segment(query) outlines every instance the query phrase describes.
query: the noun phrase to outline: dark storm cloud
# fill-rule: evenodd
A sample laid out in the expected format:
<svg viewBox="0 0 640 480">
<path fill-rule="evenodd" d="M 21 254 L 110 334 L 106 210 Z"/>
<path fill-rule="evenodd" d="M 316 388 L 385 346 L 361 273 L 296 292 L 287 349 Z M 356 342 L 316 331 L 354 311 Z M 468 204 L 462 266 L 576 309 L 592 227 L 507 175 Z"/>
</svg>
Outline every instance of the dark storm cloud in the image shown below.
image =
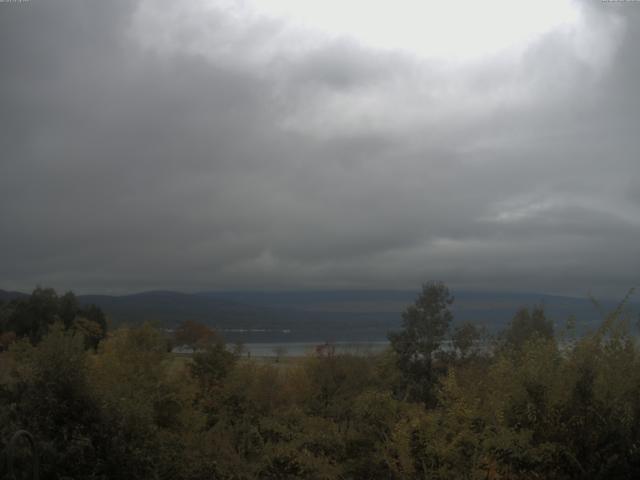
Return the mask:
<svg viewBox="0 0 640 480">
<path fill-rule="evenodd" d="M 0 125 L 1 168 L 0 187 L 0 287 L 27 289 L 38 283 L 84 291 L 127 291 L 153 288 L 412 287 L 424 279 L 441 278 L 459 287 L 524 289 L 578 293 L 591 289 L 617 294 L 635 283 L 640 265 L 638 94 L 640 59 L 634 50 L 640 39 L 640 7 L 582 3 L 585 28 L 576 35 L 552 31 L 516 58 L 495 56 L 471 63 L 451 65 L 401 52 L 376 50 L 343 37 L 310 40 L 276 20 L 258 17 L 248 20 L 219 6 L 199 11 L 195 3 L 34 1 L 0 5 Z"/>
</svg>

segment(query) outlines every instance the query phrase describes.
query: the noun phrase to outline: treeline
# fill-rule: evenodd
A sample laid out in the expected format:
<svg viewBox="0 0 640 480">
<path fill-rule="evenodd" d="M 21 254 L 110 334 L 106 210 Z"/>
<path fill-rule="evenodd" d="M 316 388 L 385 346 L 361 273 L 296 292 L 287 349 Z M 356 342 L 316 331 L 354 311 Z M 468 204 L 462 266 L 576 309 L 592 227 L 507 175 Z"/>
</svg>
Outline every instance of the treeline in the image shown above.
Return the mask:
<svg viewBox="0 0 640 480">
<path fill-rule="evenodd" d="M 19 327 L 0 359 L 0 451 L 14 431 L 26 428 L 40 441 L 43 479 L 480 479 L 626 479 L 640 476 L 640 354 L 624 304 L 607 316 L 596 331 L 576 339 L 572 335 L 572 320 L 557 330 L 539 307 L 521 309 L 503 334 L 491 339 L 472 324 L 453 326 L 449 308 L 453 300 L 445 284 L 430 282 L 403 315 L 403 329 L 390 335 L 390 348 L 384 354 L 368 357 L 333 354 L 330 348 L 298 361 L 273 364 L 249 360 L 226 348 L 219 336 L 205 326 L 186 322 L 175 332 L 175 342 L 192 345 L 196 353 L 188 358 L 169 353 L 166 333 L 148 325 L 115 330 L 97 341 L 81 326 L 88 313 L 81 308 L 64 317 L 59 296 L 57 313 L 38 321 L 42 327 Z M 0 306 L 2 336 L 16 328 L 18 304 Z M 38 304 L 44 291 L 36 291 L 30 300 Z M 20 318 L 34 319 L 36 307 Z"/>
<path fill-rule="evenodd" d="M 59 323 L 66 330 L 76 331 L 82 334 L 88 347 L 96 348 L 101 340 L 105 338 L 107 331 L 107 324 L 106 317 L 100 308 L 92 304 L 82 308 L 73 292 L 68 292 L 60 297 L 53 289 L 37 287 L 27 298 L 19 297 L 6 302 L 0 301 L 0 351 L 6 349 L 17 339 L 28 339 L 31 344 L 37 344 L 49 331 L 54 324 Z"/>
</svg>

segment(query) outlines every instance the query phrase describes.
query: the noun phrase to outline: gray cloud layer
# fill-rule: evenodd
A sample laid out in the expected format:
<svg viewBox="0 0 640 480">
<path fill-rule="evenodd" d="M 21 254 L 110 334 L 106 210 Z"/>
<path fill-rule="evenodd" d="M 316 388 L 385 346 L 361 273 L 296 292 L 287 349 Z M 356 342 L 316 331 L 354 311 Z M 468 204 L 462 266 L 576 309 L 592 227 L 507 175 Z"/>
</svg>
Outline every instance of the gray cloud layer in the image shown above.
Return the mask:
<svg viewBox="0 0 640 480">
<path fill-rule="evenodd" d="M 222 7 L 199 10 L 198 2 L 33 1 L 19 4 L 0 4 L 0 168 L 0 288 L 28 289 L 37 283 L 83 291 L 127 291 L 155 288 L 177 289 L 339 287 L 406 288 L 428 279 L 443 279 L 456 287 L 527 290 L 563 293 L 601 292 L 619 294 L 637 282 L 640 263 L 640 108 L 639 81 L 640 5 L 582 2 L 582 24 L 579 31 L 548 33 L 516 56 L 494 55 L 470 63 L 421 58 L 406 52 L 375 50 L 346 37 L 315 38 L 271 18 L 241 16 Z"/>
</svg>

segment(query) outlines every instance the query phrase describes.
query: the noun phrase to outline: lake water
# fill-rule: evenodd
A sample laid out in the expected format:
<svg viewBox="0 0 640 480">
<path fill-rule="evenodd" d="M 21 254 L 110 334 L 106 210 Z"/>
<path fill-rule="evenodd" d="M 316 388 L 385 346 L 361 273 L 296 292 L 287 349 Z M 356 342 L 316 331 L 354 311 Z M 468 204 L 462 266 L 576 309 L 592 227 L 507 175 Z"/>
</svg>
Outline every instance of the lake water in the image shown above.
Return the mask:
<svg viewBox="0 0 640 480">
<path fill-rule="evenodd" d="M 281 356 L 303 356 L 314 353 L 318 345 L 323 345 L 323 342 L 290 342 L 288 343 L 249 343 L 243 344 L 244 356 L 248 353 L 252 356 L 261 357 L 276 357 L 279 352 Z M 389 346 L 389 341 L 374 341 L 372 342 L 334 342 L 330 344 L 335 348 L 335 354 L 346 354 L 365 355 L 373 353 L 379 353 Z"/>
<path fill-rule="evenodd" d="M 242 343 L 242 356 L 259 357 L 275 357 L 279 355 L 283 357 L 298 357 L 315 354 L 318 347 L 325 345 L 329 345 L 334 348 L 335 354 L 348 354 L 365 356 L 371 354 L 381 353 L 390 346 L 389 341 L 339 341 L 328 344 L 321 342 L 256 342 Z M 174 347 L 173 352 L 181 354 L 190 354 L 194 351 L 188 347 Z M 492 347 L 491 342 L 481 342 L 475 345 L 482 351 L 489 351 Z M 450 351 L 453 347 L 450 341 L 443 341 L 440 348 L 444 351 Z M 238 345 L 231 343 L 226 343 L 227 350 L 233 351 Z"/>
</svg>

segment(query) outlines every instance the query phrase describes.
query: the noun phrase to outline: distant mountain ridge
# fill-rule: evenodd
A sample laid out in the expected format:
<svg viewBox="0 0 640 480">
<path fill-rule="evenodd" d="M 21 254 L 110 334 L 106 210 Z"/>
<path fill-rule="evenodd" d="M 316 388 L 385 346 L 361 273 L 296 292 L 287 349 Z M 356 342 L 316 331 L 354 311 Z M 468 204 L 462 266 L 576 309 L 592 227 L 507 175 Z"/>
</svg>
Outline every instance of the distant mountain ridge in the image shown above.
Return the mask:
<svg viewBox="0 0 640 480">
<path fill-rule="evenodd" d="M 5 302 L 10 301 L 14 299 L 26 297 L 29 295 L 21 292 L 0 290 L 0 302 Z"/>
<path fill-rule="evenodd" d="M 101 295 L 78 295 L 81 304 L 97 304 L 110 317 L 115 325 L 141 323 L 149 320 L 168 329 L 184 320 L 193 320 L 208 324 L 221 331 L 227 340 L 248 342 L 325 341 L 375 341 L 384 340 L 388 331 L 400 328 L 401 312 L 416 299 L 418 291 L 401 290 L 326 290 L 322 291 L 223 291 L 188 293 L 169 291 L 151 291 L 119 296 Z M 587 330 L 602 320 L 601 315 L 589 299 L 530 293 L 468 292 L 454 292 L 455 300 L 452 308 L 455 322 L 469 321 L 484 325 L 491 331 L 497 331 L 507 324 L 517 309 L 523 306 L 544 305 L 547 314 L 560 328 L 571 314 L 576 317 L 578 330 Z M 27 294 L 0 290 L 0 301 L 7 301 Z M 614 309 L 617 302 L 603 301 L 600 306 L 606 311 Z M 629 305 L 638 312 L 640 304 L 636 301 Z"/>
</svg>

